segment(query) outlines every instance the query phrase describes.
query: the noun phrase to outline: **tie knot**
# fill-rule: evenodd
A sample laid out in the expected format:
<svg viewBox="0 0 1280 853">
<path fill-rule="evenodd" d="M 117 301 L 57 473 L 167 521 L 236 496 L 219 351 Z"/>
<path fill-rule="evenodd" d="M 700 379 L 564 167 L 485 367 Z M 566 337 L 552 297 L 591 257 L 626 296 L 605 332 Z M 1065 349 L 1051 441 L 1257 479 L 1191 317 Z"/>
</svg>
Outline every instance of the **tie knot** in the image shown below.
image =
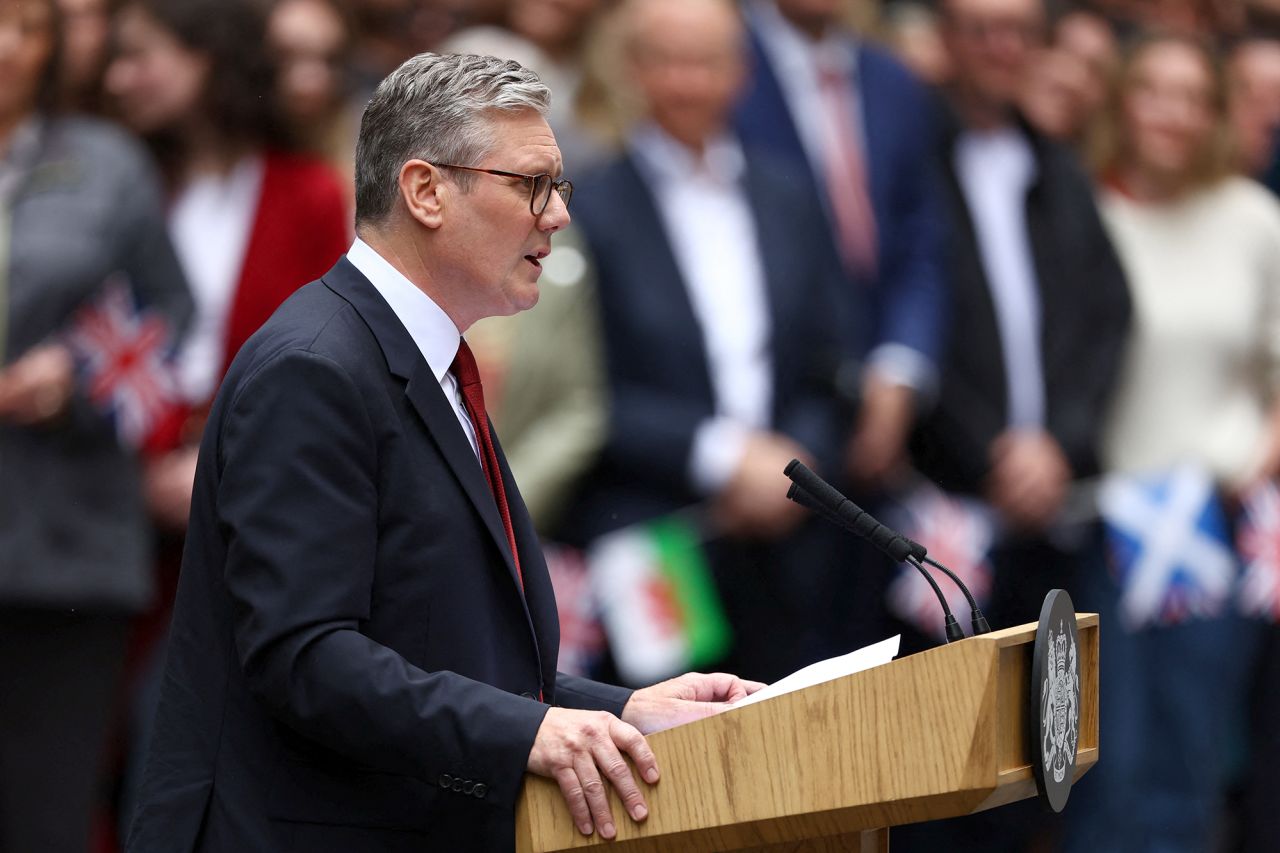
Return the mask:
<svg viewBox="0 0 1280 853">
<path fill-rule="evenodd" d="M 451 369 L 461 386 L 465 387 L 473 385 L 480 385 L 481 381 L 478 367 L 473 354 L 465 339 L 460 339 L 459 347 Z"/>
</svg>

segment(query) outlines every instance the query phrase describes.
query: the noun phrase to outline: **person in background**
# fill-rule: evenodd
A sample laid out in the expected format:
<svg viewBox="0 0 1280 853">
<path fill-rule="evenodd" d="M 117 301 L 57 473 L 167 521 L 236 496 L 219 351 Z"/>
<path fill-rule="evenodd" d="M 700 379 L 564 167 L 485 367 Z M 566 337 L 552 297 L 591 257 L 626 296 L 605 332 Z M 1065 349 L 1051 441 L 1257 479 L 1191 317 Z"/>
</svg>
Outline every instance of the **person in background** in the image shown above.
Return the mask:
<svg viewBox="0 0 1280 853">
<path fill-rule="evenodd" d="M 112 13 L 115 5 L 114 0 L 58 0 L 63 19 L 65 46 L 61 56 L 60 103 L 65 109 L 101 114 L 106 107 L 103 88 L 103 78 L 109 55 Z"/>
<path fill-rule="evenodd" d="M 1104 432 L 1104 464 L 1112 472 L 1152 476 L 1194 465 L 1212 476 L 1229 499 L 1241 500 L 1280 472 L 1280 204 L 1258 184 L 1232 174 L 1223 86 L 1211 49 L 1188 37 L 1158 36 L 1138 42 L 1126 62 L 1098 152 L 1102 210 L 1134 294 L 1134 328 Z M 1243 721 L 1248 677 L 1258 648 L 1259 626 L 1238 614 L 1232 595 L 1201 613 L 1138 625 L 1119 621 L 1121 591 L 1108 575 L 1093 579 L 1104 587 L 1108 639 L 1100 686 L 1101 724 L 1115 746 L 1088 790 L 1087 807 L 1072 815 L 1075 851 L 1199 851 L 1211 849 L 1217 830 L 1234 737 Z M 1204 561 L 1204 553 L 1184 558 Z"/>
<path fill-rule="evenodd" d="M 0 0 L 0 478 L 0 788 L 0 850 L 83 853 L 89 848 L 91 813 L 98 794 L 108 729 L 120 684 L 130 621 L 154 596 L 150 537 L 138 453 L 117 434 L 112 412 L 103 410 L 88 386 L 97 375 L 78 369 L 70 339 L 83 309 L 98 302 L 108 282 L 128 282 L 131 299 L 163 326 L 169 343 L 177 343 L 192 311 L 192 301 L 164 226 L 160 181 L 143 148 L 114 126 L 57 111 L 57 75 L 62 36 L 55 0 Z M 102 343 L 105 358 L 136 342 L 126 337 Z M 128 336 L 128 325 L 110 331 Z"/>
<path fill-rule="evenodd" d="M 168 200 L 168 230 L 195 296 L 196 312 L 192 330 L 178 355 L 181 388 L 189 416 L 175 422 L 167 441 L 148 460 L 146 478 L 148 503 L 162 534 L 159 559 L 162 596 L 139 630 L 140 666 L 123 808 L 126 815 L 154 707 L 162 648 L 190 507 L 199 440 L 208 407 L 232 358 L 242 345 L 294 290 L 324 272 L 344 252 L 351 229 L 345 194 L 332 170 L 319 160 L 294 152 L 276 100 L 276 67 L 266 47 L 265 14 L 254 0 L 128 0 L 119 11 L 116 55 L 108 67 L 106 84 L 126 122 L 148 142 L 164 170 Z"/>
<path fill-rule="evenodd" d="M 937 360 L 946 339 L 946 297 L 942 261 L 941 183 L 932 167 L 938 109 L 930 93 L 890 54 L 858 37 L 844 25 L 844 0 L 753 0 L 744 6 L 751 36 L 752 72 L 735 116 L 735 126 L 745 143 L 785 159 L 783 175 L 822 199 L 831 235 L 849 281 L 841 292 L 844 332 L 850 355 L 862 368 L 848 383 L 850 396 L 859 398 L 857 421 L 846 450 L 848 474 L 868 493 L 892 485 L 906 460 L 905 444 L 918 407 L 933 396 L 938 373 Z"/>
<path fill-rule="evenodd" d="M 952 290 L 952 340 L 945 354 L 937 404 L 924 420 L 913 441 L 914 460 L 920 472 L 948 491 L 979 498 L 992 510 L 1001 533 L 990 555 L 993 572 L 989 619 L 998 628 L 1036 620 L 1046 591 L 1054 587 L 1074 588 L 1073 578 L 1099 558 L 1099 532 L 1091 526 L 1072 539 L 1054 535 L 1072 485 L 1099 472 L 1100 425 L 1123 351 L 1130 308 L 1124 274 L 1099 217 L 1091 184 L 1073 154 L 1023 122 L 1016 108 L 1029 65 L 1044 34 L 1044 11 L 1039 0 L 948 0 L 942 7 L 943 28 L 954 68 L 948 94 L 953 118 L 939 157 L 947 175 L 948 203 L 954 227 L 947 262 Z M 998 816 L 976 815 L 957 821 L 895 830 L 895 849 L 1021 851 L 1045 828 L 1037 805 L 1004 808 Z"/>
<path fill-rule="evenodd" d="M 535 70 L 557 96 L 553 101 L 550 122 L 567 162 L 580 173 L 602 163 L 610 153 L 606 144 L 583 126 L 578 116 L 579 94 L 584 82 L 583 59 L 586 39 L 592 31 L 592 23 L 604 4 L 601 0 L 510 0 L 504 26 L 479 26 L 462 29 L 445 41 L 441 48 L 446 52 L 483 54 L 513 59 Z"/>
<path fill-rule="evenodd" d="M 1280 188 L 1280 171 L 1277 167 L 1278 139 L 1280 132 L 1280 40 L 1262 37 L 1244 39 L 1232 49 L 1227 59 L 1227 110 L 1235 141 L 1238 167 L 1243 173 L 1263 181 L 1275 191 Z"/>
<path fill-rule="evenodd" d="M 942 40 L 936 13 L 928 6 L 918 2 L 899 2 L 890 4 L 886 7 L 884 29 L 893 52 L 919 79 L 932 86 L 944 85 L 950 73 L 949 58 Z"/>
<path fill-rule="evenodd" d="M 339 0 L 278 0 L 269 12 L 267 34 L 278 65 L 277 101 L 283 109 L 293 137 L 304 151 L 323 160 L 336 172 L 348 194 L 348 208 L 355 203 L 349 192 L 354 179 L 354 153 L 362 104 L 357 103 L 350 93 L 347 71 L 354 42 L 351 19 L 345 5 Z"/>
<path fill-rule="evenodd" d="M 343 252 L 351 227 L 337 177 L 322 162 L 294 152 L 276 106 L 276 68 L 265 48 L 265 18 L 254 0 L 129 0 L 119 12 L 118 53 L 109 66 L 106 84 L 127 123 L 150 144 L 167 176 L 170 234 L 197 298 L 195 327 L 180 356 L 183 391 L 195 414 L 182 448 L 152 465 L 151 486 L 157 517 L 172 526 L 182 527 L 188 513 L 199 419 L 235 352 L 293 290 L 322 273 Z"/>
<path fill-rule="evenodd" d="M 1021 101 L 1021 107 L 1028 121 L 1040 132 L 1083 152 L 1090 127 L 1104 107 L 1110 80 L 1118 63 L 1118 49 L 1115 37 L 1107 21 L 1094 13 L 1076 9 L 1064 15 L 1054 27 L 1052 44 L 1042 51 L 1029 65 L 1029 73 Z"/>
<path fill-rule="evenodd" d="M 1075 9 L 1062 15 L 1054 26 L 1052 39 L 1054 46 L 1073 58 L 1082 65 L 1086 73 L 1087 84 L 1081 94 L 1083 98 L 1082 110 L 1090 119 L 1098 115 L 1105 106 L 1111 83 L 1119 64 L 1119 47 L 1115 33 L 1107 19 L 1086 9 Z"/>
<path fill-rule="evenodd" d="M 817 202 L 784 178 L 777 163 L 742 146 L 728 124 L 746 74 L 746 36 L 737 10 L 727 0 L 633 0 L 620 9 L 625 63 L 647 109 L 647 118 L 631 130 L 624 155 L 581 182 L 574 212 L 596 260 L 610 412 L 605 448 L 568 518 L 582 541 L 700 503 L 709 507 L 711 567 L 738 642 L 728 660 L 755 677 L 776 678 L 825 653 L 820 634 L 834 605 L 821 581 L 835 566 L 806 551 L 803 510 L 786 499 L 785 465 L 795 457 L 829 471 L 837 455 L 839 424 L 833 393 L 823 379 L 837 342 L 830 306 L 842 276 Z"/>
</svg>

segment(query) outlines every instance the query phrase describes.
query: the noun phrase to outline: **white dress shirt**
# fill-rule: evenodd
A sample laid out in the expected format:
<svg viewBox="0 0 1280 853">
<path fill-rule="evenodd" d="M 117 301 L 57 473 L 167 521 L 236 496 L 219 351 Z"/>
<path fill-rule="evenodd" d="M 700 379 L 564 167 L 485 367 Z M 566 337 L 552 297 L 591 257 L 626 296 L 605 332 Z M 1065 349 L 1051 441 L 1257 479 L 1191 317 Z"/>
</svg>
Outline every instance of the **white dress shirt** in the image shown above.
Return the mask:
<svg viewBox="0 0 1280 853">
<path fill-rule="evenodd" d="M 748 431 L 768 428 L 772 419 L 773 384 L 770 343 L 771 321 L 755 219 L 741 182 L 746 162 L 738 143 L 725 135 L 708 143 L 700 157 L 651 124 L 634 133 L 629 144 L 638 167 L 659 191 L 654 201 L 703 336 L 716 403 L 716 415 L 701 426 L 695 438 L 689 473 L 695 488 L 708 495 L 718 492 L 732 476 L 744 451 Z"/>
<path fill-rule="evenodd" d="M 356 238 L 346 257 L 373 285 L 409 333 L 439 383 L 479 462 L 481 458 L 474 426 L 467 411 L 457 382 L 450 370 L 459 349 L 461 334 L 452 320 L 425 292 L 411 282 L 390 263 L 365 242 Z"/>
<path fill-rule="evenodd" d="M 1028 139 L 1015 128 L 985 132 L 968 131 L 959 136 L 954 153 L 955 169 L 973 224 L 981 258 L 994 305 L 1007 379 L 1008 426 L 1038 428 L 1044 425 L 1045 401 L 1041 346 L 1041 304 L 1026 219 L 1027 192 L 1037 176 L 1037 164 Z"/>
<path fill-rule="evenodd" d="M 261 156 L 243 157 L 226 175 L 203 175 L 192 180 L 176 197 L 168 215 L 168 231 L 191 290 L 195 306 L 193 322 L 177 356 L 178 376 L 183 395 L 190 403 L 203 404 L 213 394 L 227 355 L 224 350 L 227 325 L 238 286 L 260 198 L 264 166 Z"/>
</svg>

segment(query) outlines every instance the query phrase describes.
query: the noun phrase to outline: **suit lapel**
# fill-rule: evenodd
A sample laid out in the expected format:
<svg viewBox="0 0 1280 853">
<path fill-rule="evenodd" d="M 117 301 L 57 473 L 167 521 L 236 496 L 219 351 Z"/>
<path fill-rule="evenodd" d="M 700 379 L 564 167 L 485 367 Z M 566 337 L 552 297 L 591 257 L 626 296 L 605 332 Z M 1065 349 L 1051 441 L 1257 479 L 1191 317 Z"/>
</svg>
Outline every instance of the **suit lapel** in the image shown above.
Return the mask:
<svg viewBox="0 0 1280 853">
<path fill-rule="evenodd" d="M 344 257 L 324 278 L 324 282 L 354 306 L 376 337 L 387 360 L 391 373 L 407 381 L 405 395 L 439 448 L 445 460 L 493 539 L 514 583 L 519 587 L 519 578 L 498 510 L 478 459 L 438 381 L 405 328 L 371 283 Z"/>
<path fill-rule="evenodd" d="M 803 289 L 787 286 L 793 276 L 788 274 L 787 262 L 790 258 L 788 246 L 779 246 L 776 251 L 758 251 L 765 282 L 766 296 L 770 313 L 770 339 L 769 344 L 776 381 L 779 360 L 776 348 L 779 340 L 774 327 L 779 318 L 795 316 L 789 309 L 788 300 Z M 768 165 L 755 162 L 751 155 L 747 153 L 747 162 L 743 182 L 748 204 L 758 233 L 761 226 L 761 212 L 777 209 L 776 194 L 770 192 L 765 176 Z M 761 243 L 758 235 L 757 244 Z"/>
<path fill-rule="evenodd" d="M 669 307 L 667 314 L 667 341 L 672 342 L 689 341 L 698 355 L 697 361 L 701 368 L 698 380 L 707 399 L 714 401 L 715 397 L 710 372 L 710 362 L 706 348 L 705 334 L 694 310 L 688 284 L 679 268 L 655 201 L 630 156 L 623 161 L 621 198 L 633 200 L 627 223 L 630 227 L 627 242 L 633 245 L 634 256 L 646 259 L 645 285 L 649 290 L 649 297 Z"/>
<path fill-rule="evenodd" d="M 872 55 L 865 49 L 858 49 L 856 62 L 857 74 L 854 85 L 858 94 L 863 146 L 862 157 L 867 190 L 878 225 L 883 226 L 884 218 L 878 214 L 888 206 L 882 202 L 882 177 L 891 170 L 876 168 L 885 161 L 891 148 L 889 140 L 885 139 L 886 123 L 876 118 L 894 114 L 895 106 L 892 100 L 893 89 L 879 80 L 879 69 Z"/>
</svg>

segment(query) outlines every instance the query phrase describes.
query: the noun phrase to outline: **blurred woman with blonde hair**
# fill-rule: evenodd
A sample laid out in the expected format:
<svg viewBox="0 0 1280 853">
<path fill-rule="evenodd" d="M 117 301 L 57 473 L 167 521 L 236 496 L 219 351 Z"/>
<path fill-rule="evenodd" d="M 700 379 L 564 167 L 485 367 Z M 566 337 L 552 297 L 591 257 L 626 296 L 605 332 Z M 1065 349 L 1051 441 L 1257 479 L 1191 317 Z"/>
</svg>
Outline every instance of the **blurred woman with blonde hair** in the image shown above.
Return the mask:
<svg viewBox="0 0 1280 853">
<path fill-rule="evenodd" d="M 1233 725 L 1241 721 L 1260 632 L 1237 608 L 1237 558 L 1230 532 L 1230 510 L 1280 472 L 1280 205 L 1258 184 L 1234 174 L 1221 73 L 1213 50 L 1192 37 L 1160 35 L 1139 41 L 1128 56 L 1094 147 L 1103 183 L 1100 207 L 1133 292 L 1134 326 L 1103 437 L 1103 463 L 1114 484 L 1147 484 L 1156 516 L 1129 560 L 1123 547 L 1113 550 L 1112 575 L 1094 578 L 1108 641 L 1102 664 L 1101 717 L 1111 749 L 1082 798 L 1091 806 L 1074 810 L 1072 849 L 1103 851 L 1195 851 L 1211 849 L 1226 784 Z M 1178 547 L 1178 541 L 1194 543 L 1177 554 L 1158 554 L 1142 546 Z M 1154 597 L 1133 591 L 1153 580 L 1160 587 Z M 1180 506 L 1191 525 L 1170 525 Z M 1159 598 L 1158 605 L 1140 612 L 1134 602 Z M 1173 504 L 1194 492 L 1196 503 Z"/>
</svg>

